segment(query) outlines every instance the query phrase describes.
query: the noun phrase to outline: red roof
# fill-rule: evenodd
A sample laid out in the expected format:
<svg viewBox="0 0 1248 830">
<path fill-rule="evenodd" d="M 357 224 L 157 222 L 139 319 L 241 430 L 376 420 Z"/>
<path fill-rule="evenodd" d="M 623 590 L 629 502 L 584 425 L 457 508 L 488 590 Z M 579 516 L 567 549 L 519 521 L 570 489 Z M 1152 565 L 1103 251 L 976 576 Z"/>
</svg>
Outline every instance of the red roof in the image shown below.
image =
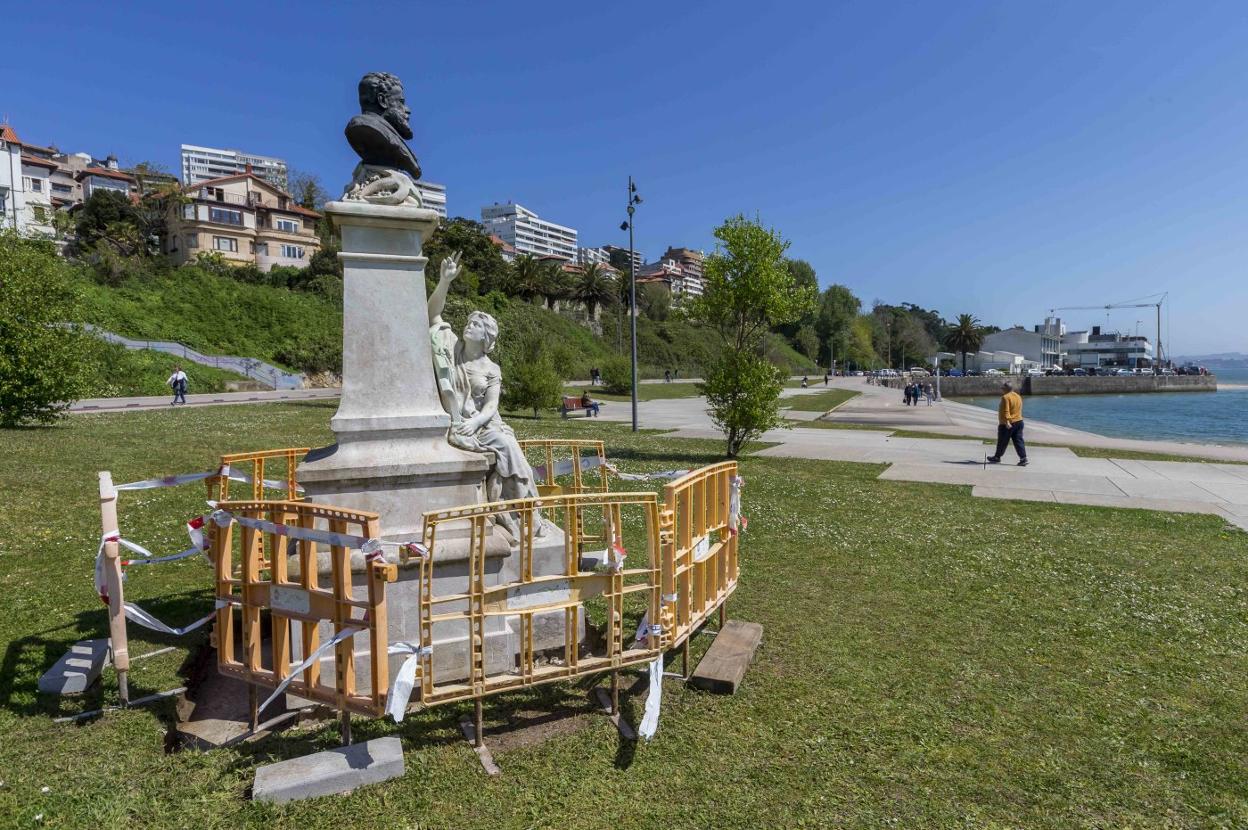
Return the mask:
<svg viewBox="0 0 1248 830">
<path fill-rule="evenodd" d="M 81 170 L 74 178 L 79 180 L 88 175 L 96 175 L 128 182 L 133 182 L 136 180 L 131 176 L 119 171 L 105 168 L 92 167 Z"/>
<path fill-rule="evenodd" d="M 266 205 L 261 206 L 273 210 L 296 213 L 314 218 L 320 218 L 321 214 L 314 210 L 308 209 L 294 202 L 289 202 L 286 208 L 277 208 Z"/>
<path fill-rule="evenodd" d="M 13 143 L 20 144 L 21 141 L 11 127 L 7 124 L 0 125 L 0 140 Z"/>
<path fill-rule="evenodd" d="M 53 170 L 58 169 L 58 165 L 53 162 L 43 159 L 23 155 L 21 158 L 21 163 L 31 165 L 44 167 Z"/>
</svg>

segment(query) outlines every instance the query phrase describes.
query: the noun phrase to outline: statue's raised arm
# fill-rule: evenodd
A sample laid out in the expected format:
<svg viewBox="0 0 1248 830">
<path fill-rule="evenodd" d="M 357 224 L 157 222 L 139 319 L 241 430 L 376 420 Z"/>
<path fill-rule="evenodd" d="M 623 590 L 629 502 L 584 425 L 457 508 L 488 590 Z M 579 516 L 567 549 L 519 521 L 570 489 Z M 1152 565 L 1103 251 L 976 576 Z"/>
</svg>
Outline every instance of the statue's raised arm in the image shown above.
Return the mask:
<svg viewBox="0 0 1248 830">
<path fill-rule="evenodd" d="M 428 299 L 428 311 L 431 328 L 442 322 L 441 315 L 445 305 L 445 301 L 451 285 L 460 273 L 460 261 L 462 254 L 457 250 L 447 255 L 441 262 L 439 283 Z"/>
</svg>

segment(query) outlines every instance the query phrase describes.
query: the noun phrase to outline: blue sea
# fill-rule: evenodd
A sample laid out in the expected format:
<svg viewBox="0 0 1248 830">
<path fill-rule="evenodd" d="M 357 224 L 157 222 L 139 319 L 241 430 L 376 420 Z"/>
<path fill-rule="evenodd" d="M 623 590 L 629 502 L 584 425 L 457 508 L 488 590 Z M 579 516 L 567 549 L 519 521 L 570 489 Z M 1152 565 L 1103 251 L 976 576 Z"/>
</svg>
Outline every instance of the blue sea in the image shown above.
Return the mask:
<svg viewBox="0 0 1248 830">
<path fill-rule="evenodd" d="M 1248 369 L 1215 369 L 1219 390 L 1215 393 L 1154 393 L 1146 394 L 1027 396 L 1024 400 L 1024 418 L 1040 420 L 1068 427 L 1117 437 L 1219 444 L 1248 444 Z M 994 410 L 998 404 L 998 397 L 959 398 L 958 400 Z"/>
</svg>

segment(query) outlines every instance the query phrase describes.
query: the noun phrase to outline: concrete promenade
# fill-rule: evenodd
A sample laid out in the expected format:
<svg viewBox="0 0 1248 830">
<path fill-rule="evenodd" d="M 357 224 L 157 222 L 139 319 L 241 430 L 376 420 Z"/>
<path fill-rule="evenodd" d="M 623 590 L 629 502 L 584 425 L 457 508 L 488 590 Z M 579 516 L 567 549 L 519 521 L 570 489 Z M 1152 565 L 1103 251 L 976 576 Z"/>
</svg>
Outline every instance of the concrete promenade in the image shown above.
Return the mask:
<svg viewBox="0 0 1248 830">
<path fill-rule="evenodd" d="M 982 440 L 996 438 L 996 413 L 978 407 L 946 401 L 931 406 L 905 407 L 899 391 L 868 385 L 860 378 L 837 378 L 833 385 L 862 392 L 824 419 L 875 428 L 797 428 L 767 432 L 761 440 L 777 445 L 760 451 L 756 455 L 884 464 L 890 465 L 880 474 L 882 479 L 969 485 L 978 497 L 1214 514 L 1248 530 L 1248 465 L 1182 460 L 1183 456 L 1248 462 L 1248 447 L 1222 447 L 1180 443 L 1116 439 L 1036 421 L 1027 421 L 1029 467 L 1017 468 L 1011 448 L 1000 465 L 985 465 L 985 456 L 992 451 Z M 711 423 L 701 399 L 671 399 L 639 403 L 639 421 L 644 428 L 673 429 L 675 437 L 722 439 Z M 1068 446 L 1096 447 L 1175 454 L 1175 462 L 1079 457 Z M 626 422 L 631 418 L 629 406 L 612 405 L 603 408 L 602 418 Z M 899 429 L 983 438 L 917 438 L 893 436 Z M 808 390 L 785 390 L 785 396 L 817 393 L 824 388 L 821 384 Z M 819 413 L 789 412 L 795 421 L 817 418 Z M 1035 443 L 1063 443 L 1064 447 L 1041 447 Z"/>
<path fill-rule="evenodd" d="M 996 414 L 990 410 L 946 400 L 931 406 L 906 407 L 898 390 L 865 384 L 864 378 L 836 378 L 831 385 L 862 393 L 822 418 L 851 428 L 798 428 L 767 432 L 761 440 L 777 445 L 760 451 L 758 455 L 884 464 L 883 479 L 970 485 L 973 495 L 982 497 L 1214 514 L 1248 530 L 1248 447 L 1223 446 L 1113 438 L 1027 419 L 1030 466 L 1015 467 L 1012 448 L 1001 465 L 984 465 L 984 456 L 992 450 L 982 442 L 996 437 Z M 639 418 L 642 428 L 673 430 L 675 437 L 720 439 L 699 397 L 639 401 Z M 188 407 L 337 398 L 339 389 L 296 390 L 188 395 Z M 170 396 L 82 400 L 70 410 L 79 413 L 170 409 Z M 1174 462 L 1078 457 L 1071 446 L 1175 455 Z M 601 419 L 625 423 L 632 419 L 629 402 L 607 402 L 602 409 Z M 897 430 L 938 433 L 952 438 L 898 437 Z M 807 390 L 785 389 L 784 397 L 817 393 L 826 388 L 820 382 Z M 818 420 L 822 413 L 789 410 L 791 420 Z M 1036 444 L 1064 444 L 1050 448 Z"/>
</svg>

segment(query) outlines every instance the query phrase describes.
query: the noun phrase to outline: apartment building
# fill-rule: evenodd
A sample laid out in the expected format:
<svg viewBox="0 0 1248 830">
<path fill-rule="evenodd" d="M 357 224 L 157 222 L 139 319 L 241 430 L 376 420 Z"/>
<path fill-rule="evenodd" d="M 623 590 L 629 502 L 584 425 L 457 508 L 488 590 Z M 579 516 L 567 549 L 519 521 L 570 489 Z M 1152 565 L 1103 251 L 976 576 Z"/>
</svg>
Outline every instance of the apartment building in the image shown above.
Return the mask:
<svg viewBox="0 0 1248 830">
<path fill-rule="evenodd" d="M 182 144 L 181 149 L 182 183 L 187 186 L 199 184 L 210 180 L 248 173 L 256 175 L 284 192 L 288 187 L 288 168 L 284 159 L 259 155 L 233 149 L 224 149 Z"/>
<path fill-rule="evenodd" d="M 576 263 L 580 265 L 596 264 L 605 265 L 610 265 L 610 255 L 601 247 L 594 248 L 578 247 L 576 258 Z"/>
<path fill-rule="evenodd" d="M 680 271 L 679 277 L 673 280 L 673 295 L 688 297 L 701 296 L 705 291 L 704 268 L 705 256 L 703 252 L 693 249 L 677 247 L 668 247 L 661 260 L 674 263 Z"/>
<path fill-rule="evenodd" d="M 600 248 L 608 256 L 608 262 L 626 275 L 629 271 L 630 249 L 612 245 L 604 245 Z M 632 264 L 635 271 L 639 273 L 645 268 L 645 257 L 641 251 L 635 250 L 632 253 Z"/>
<path fill-rule="evenodd" d="M 438 212 L 439 216 L 443 219 L 448 218 L 447 207 L 447 185 L 426 181 L 422 179 L 414 182 L 423 204 L 426 209 L 432 209 Z"/>
<path fill-rule="evenodd" d="M 539 257 L 552 256 L 569 262 L 575 260 L 577 252 L 577 233 L 575 229 L 541 219 L 536 213 L 518 204 L 509 202 L 505 204 L 496 203 L 481 209 L 482 222 L 488 234 L 496 235 L 520 254 L 528 254 Z"/>
<path fill-rule="evenodd" d="M 202 252 L 216 252 L 232 264 L 252 264 L 265 272 L 276 266 L 305 267 L 320 245 L 315 226 L 320 214 L 302 207 L 285 191 L 256 175 L 245 173 L 211 180 L 186 187 L 184 192 L 190 202 L 172 207 L 164 251 L 176 265 L 193 260 Z"/>
<path fill-rule="evenodd" d="M 33 236 L 50 236 L 53 230 L 51 222 L 53 212 L 51 178 L 55 165 L 45 160 L 27 153 L 24 145 L 12 127 L 0 124 L 0 216 L 4 227 L 16 230 L 19 234 Z"/>
</svg>

